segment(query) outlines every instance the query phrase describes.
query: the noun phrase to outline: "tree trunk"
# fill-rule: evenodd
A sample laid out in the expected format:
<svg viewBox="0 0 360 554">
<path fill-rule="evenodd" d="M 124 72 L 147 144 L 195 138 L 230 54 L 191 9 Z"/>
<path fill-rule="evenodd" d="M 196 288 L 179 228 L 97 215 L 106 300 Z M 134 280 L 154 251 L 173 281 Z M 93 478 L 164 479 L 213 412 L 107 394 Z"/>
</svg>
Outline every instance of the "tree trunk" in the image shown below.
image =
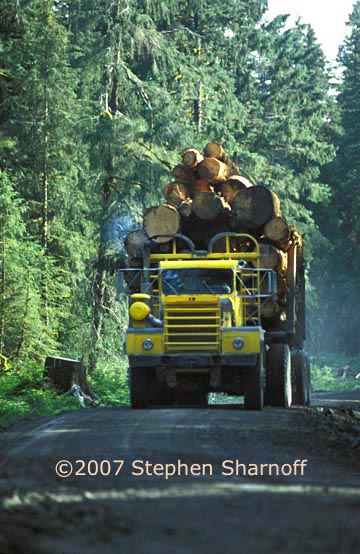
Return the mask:
<svg viewBox="0 0 360 554">
<path fill-rule="evenodd" d="M 168 204 L 162 204 L 162 205 L 150 207 L 144 214 L 143 225 L 145 232 L 151 237 L 158 235 L 166 235 L 178 233 L 180 230 L 180 216 L 175 207 Z M 172 237 L 159 237 L 151 239 L 158 243 L 165 243 L 170 241 Z"/>
<path fill-rule="evenodd" d="M 177 182 L 167 183 L 163 189 L 163 194 L 165 199 L 167 203 L 172 204 L 175 206 L 178 206 L 185 200 L 190 196 L 188 188 L 185 184 Z"/>
<path fill-rule="evenodd" d="M 197 171 L 200 179 L 208 181 L 211 185 L 227 179 L 229 173 L 228 168 L 224 163 L 213 157 L 209 157 L 204 159 L 197 167 Z"/>
<path fill-rule="evenodd" d="M 195 168 L 203 161 L 203 157 L 198 150 L 194 149 L 187 149 L 182 155 L 182 160 L 184 165 L 188 168 L 193 169 Z"/>
<path fill-rule="evenodd" d="M 219 216 L 223 214 L 225 216 L 228 211 L 229 213 L 229 207 L 226 203 L 221 197 L 216 194 L 212 192 L 202 192 L 195 195 L 193 199 L 192 206 L 192 210 L 194 214 L 198 217 L 203 220 L 209 221 L 213 221 L 219 218 Z"/>
<path fill-rule="evenodd" d="M 141 229 L 137 229 L 130 232 L 126 237 L 124 243 L 126 251 L 130 258 L 137 257 L 143 257 L 143 250 L 145 243 L 148 238 L 144 231 Z"/>
<path fill-rule="evenodd" d="M 263 228 L 265 224 L 273 218 L 281 215 L 280 208 L 280 201 L 276 194 L 269 190 L 267 187 L 258 185 L 240 190 L 233 200 L 231 205 L 232 209 L 232 227 L 246 228 L 250 230 L 255 230 Z"/>
</svg>

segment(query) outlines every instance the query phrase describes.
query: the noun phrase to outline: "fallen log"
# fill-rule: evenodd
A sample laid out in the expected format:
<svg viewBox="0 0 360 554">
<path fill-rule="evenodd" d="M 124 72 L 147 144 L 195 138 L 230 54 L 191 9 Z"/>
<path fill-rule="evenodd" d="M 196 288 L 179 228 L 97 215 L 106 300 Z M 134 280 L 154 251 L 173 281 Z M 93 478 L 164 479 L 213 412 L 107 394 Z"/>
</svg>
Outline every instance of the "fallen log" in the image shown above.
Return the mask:
<svg viewBox="0 0 360 554">
<path fill-rule="evenodd" d="M 158 235 L 166 235 L 178 233 L 180 230 L 180 216 L 175 207 L 169 204 L 162 204 L 157 206 L 153 206 L 146 210 L 143 220 L 143 227 L 148 236 L 151 237 Z M 170 241 L 172 237 L 163 236 L 159 236 L 153 240 L 158 243 L 165 243 Z"/>
<path fill-rule="evenodd" d="M 241 189 L 235 197 L 231 204 L 232 212 L 231 218 L 233 228 L 239 227 L 251 230 L 256 230 L 264 227 L 265 224 L 273 218 L 281 215 L 280 206 L 280 201 L 277 195 L 265 186 L 259 185 Z"/>
</svg>

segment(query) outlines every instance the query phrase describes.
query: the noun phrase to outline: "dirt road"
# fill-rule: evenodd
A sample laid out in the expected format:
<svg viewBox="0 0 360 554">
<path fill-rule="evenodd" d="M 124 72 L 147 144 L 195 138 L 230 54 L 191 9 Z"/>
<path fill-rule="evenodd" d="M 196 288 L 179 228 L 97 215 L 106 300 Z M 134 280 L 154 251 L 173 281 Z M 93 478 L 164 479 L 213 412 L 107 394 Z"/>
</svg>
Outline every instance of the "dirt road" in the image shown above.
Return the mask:
<svg viewBox="0 0 360 554">
<path fill-rule="evenodd" d="M 300 409 L 266 409 L 262 412 L 246 412 L 241 407 L 205 409 L 167 409 L 136 411 L 125 409 L 103 409 L 85 410 L 19 424 L 1 436 L 0 491 L 2 506 L 0 521 L 0 554 L 108 554 L 117 552 L 133 554 L 228 553 L 298 553 L 355 554 L 360 551 L 360 467 L 356 457 L 356 443 L 352 444 L 330 425 L 322 415 Z M 71 467 L 63 461 L 72 462 L 73 474 L 68 477 L 57 477 L 54 466 L 63 459 L 57 471 L 65 473 Z M 357 396 L 350 401 L 357 407 Z M 319 404 L 332 400 L 320 398 Z"/>
</svg>

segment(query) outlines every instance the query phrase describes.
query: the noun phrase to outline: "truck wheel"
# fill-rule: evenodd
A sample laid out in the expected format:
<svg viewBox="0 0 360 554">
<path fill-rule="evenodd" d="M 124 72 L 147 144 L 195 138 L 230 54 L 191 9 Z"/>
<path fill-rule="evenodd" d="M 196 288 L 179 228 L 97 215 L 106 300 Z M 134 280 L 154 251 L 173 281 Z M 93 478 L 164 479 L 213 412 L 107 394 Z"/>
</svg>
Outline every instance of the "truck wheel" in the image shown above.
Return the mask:
<svg viewBox="0 0 360 554">
<path fill-rule="evenodd" d="M 136 409 L 143 409 L 148 407 L 150 398 L 150 368 L 144 367 L 130 367 L 129 371 L 130 383 L 129 381 L 130 389 L 130 400 L 131 408 Z"/>
<path fill-rule="evenodd" d="M 255 367 L 250 369 L 246 370 L 245 374 L 244 391 L 244 399 L 245 409 L 250 410 L 262 410 L 264 403 L 264 377 L 263 379 L 264 372 L 262 356 L 259 356 L 258 362 Z"/>
<path fill-rule="evenodd" d="M 297 405 L 304 406 L 308 405 L 309 397 L 309 373 L 308 368 L 307 359 L 303 351 L 295 350 L 291 352 L 291 366 L 294 378 L 294 382 L 295 388 L 293 395 L 293 403 Z"/>
<path fill-rule="evenodd" d="M 288 344 L 271 344 L 267 354 L 267 368 L 269 403 L 270 405 L 288 408 L 291 404 L 292 400 L 291 375 L 291 365 L 290 350 Z"/>
</svg>

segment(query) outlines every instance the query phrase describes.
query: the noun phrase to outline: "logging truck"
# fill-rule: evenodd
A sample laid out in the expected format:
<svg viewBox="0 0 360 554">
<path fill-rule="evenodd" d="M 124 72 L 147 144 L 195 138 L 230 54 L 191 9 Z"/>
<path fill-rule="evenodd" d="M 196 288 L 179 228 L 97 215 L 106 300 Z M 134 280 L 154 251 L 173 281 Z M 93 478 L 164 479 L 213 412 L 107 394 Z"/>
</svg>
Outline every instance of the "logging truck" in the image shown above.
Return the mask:
<svg viewBox="0 0 360 554">
<path fill-rule="evenodd" d="M 310 382 L 309 365 L 303 351 L 305 335 L 305 303 L 304 262 L 301 250 L 295 236 L 287 248 L 287 264 L 281 281 L 278 273 L 267 265 L 259 241 L 250 234 L 235 232 L 221 232 L 212 237 L 206 250 L 198 250 L 189 237 L 179 233 L 166 236 L 167 252 L 151 248 L 155 241 L 161 242 L 161 236 L 151 236 L 142 244 L 141 267 L 128 268 L 126 272 L 129 294 L 129 324 L 126 334 L 126 352 L 129 359 L 129 379 L 131 408 L 143 408 L 180 403 L 205 403 L 209 392 L 218 392 L 244 397 L 245 409 L 260 410 L 265 405 L 288 407 L 292 404 L 308 405 L 310 401 Z M 277 314 L 280 289 L 286 282 L 286 302 Z"/>
</svg>

